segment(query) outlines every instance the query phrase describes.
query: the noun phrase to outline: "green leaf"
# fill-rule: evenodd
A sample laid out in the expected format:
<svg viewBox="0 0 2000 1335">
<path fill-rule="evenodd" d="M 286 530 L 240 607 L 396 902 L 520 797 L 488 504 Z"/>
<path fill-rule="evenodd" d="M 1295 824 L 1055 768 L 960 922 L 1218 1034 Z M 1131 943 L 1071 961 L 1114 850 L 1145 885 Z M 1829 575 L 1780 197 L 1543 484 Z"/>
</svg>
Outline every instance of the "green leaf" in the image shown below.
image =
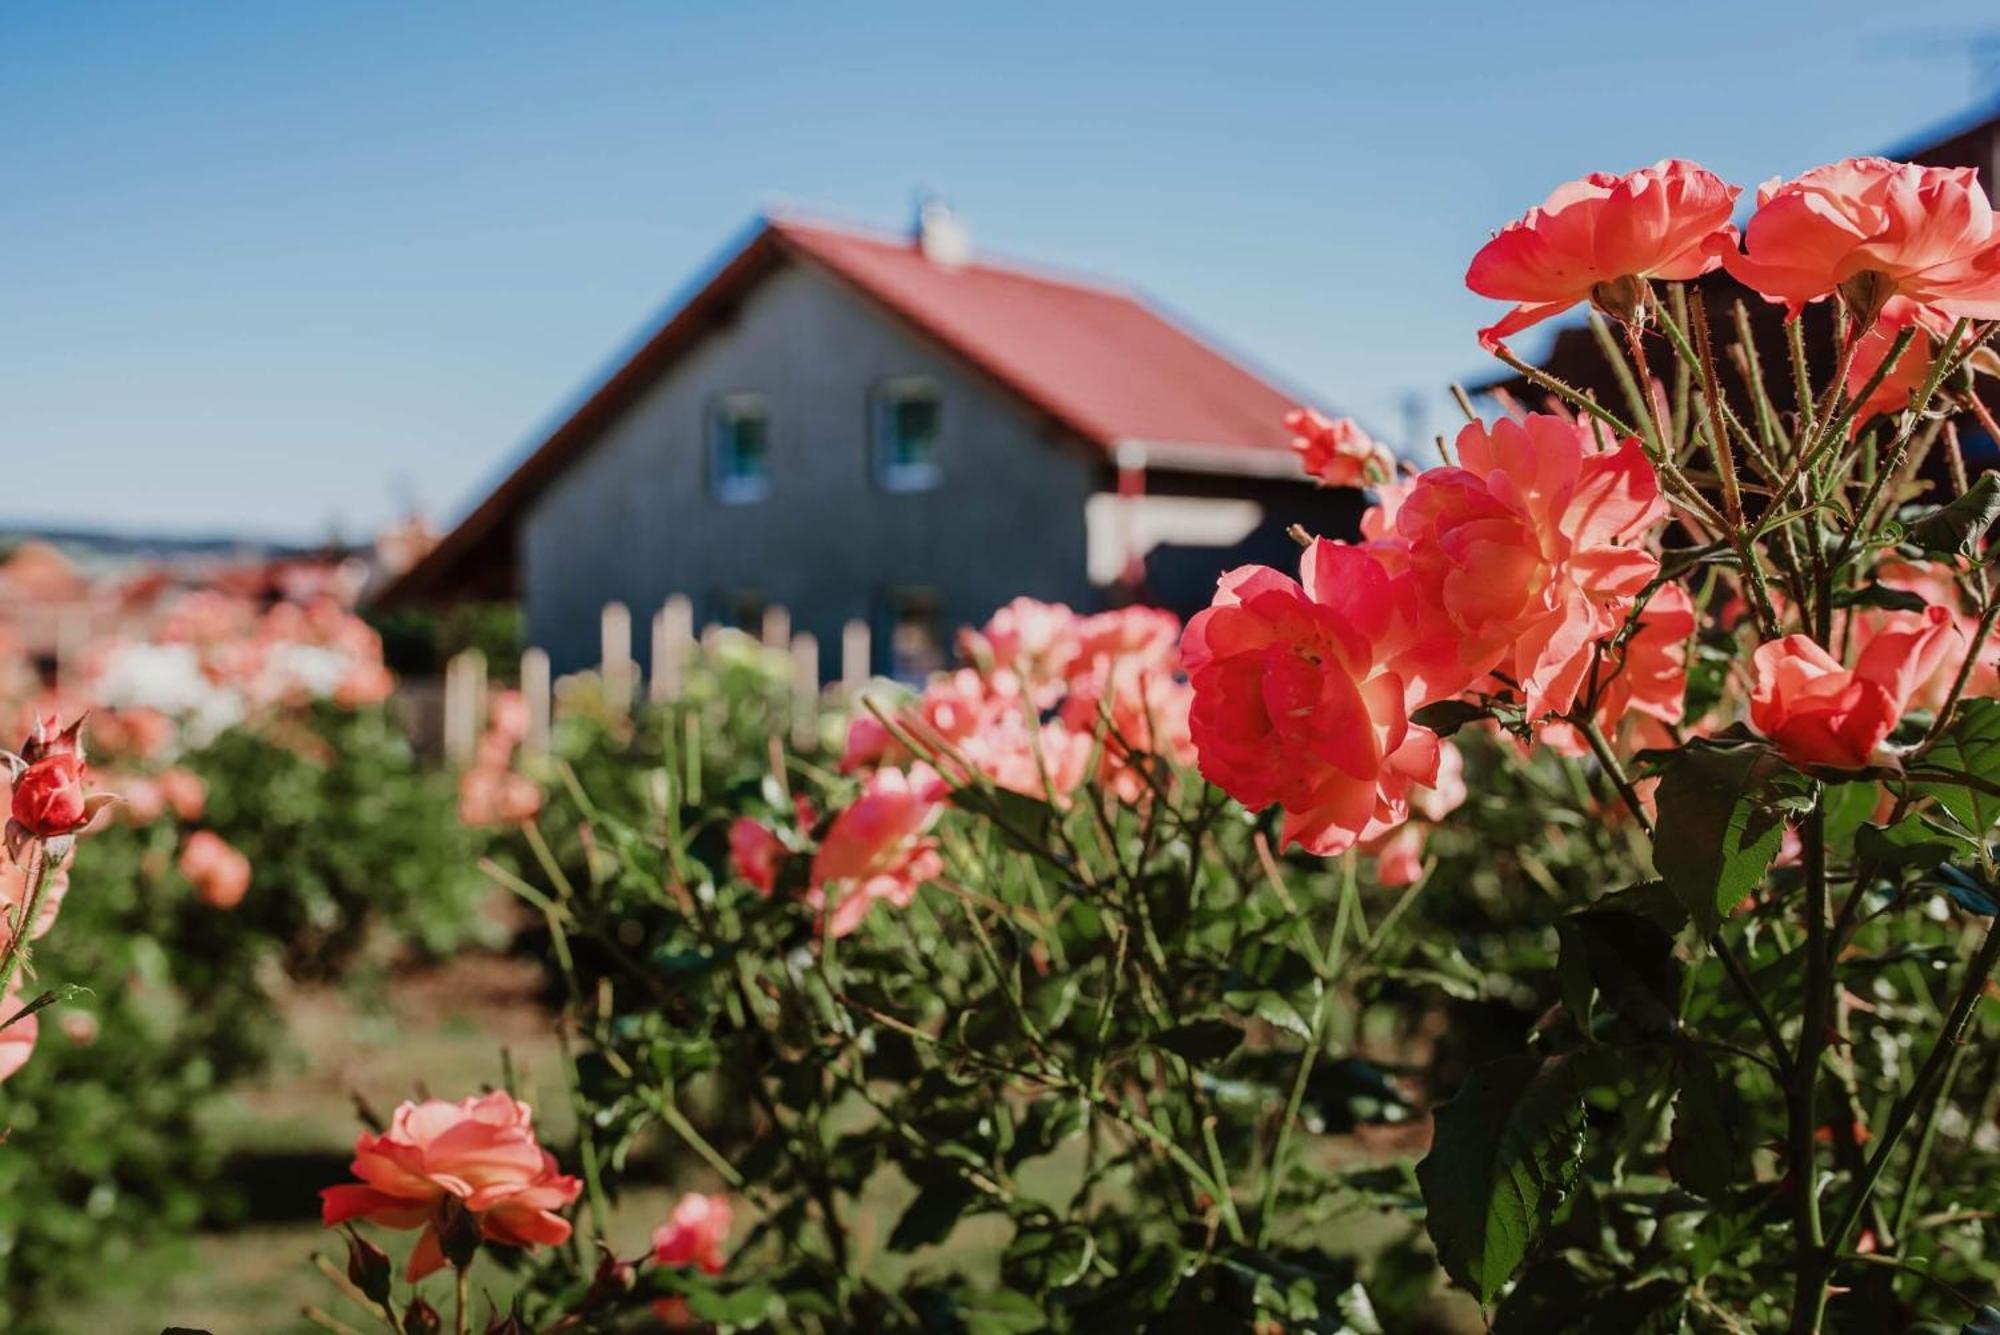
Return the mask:
<svg viewBox="0 0 2000 1335">
<path fill-rule="evenodd" d="M 1676 1030 L 1682 975 L 1674 954 L 1674 935 L 1651 917 L 1611 902 L 1613 896 L 1562 920 L 1558 925 L 1562 948 L 1561 971 L 1572 980 L 1581 972 L 1619 1015 L 1646 1034 L 1659 1035 Z"/>
<path fill-rule="evenodd" d="M 1187 1022 L 1160 1033 L 1153 1041 L 1159 1046 L 1197 1065 L 1214 1065 L 1229 1057 L 1244 1040 L 1243 1031 L 1236 1025 L 1222 1019 L 1204 1019 Z"/>
<path fill-rule="evenodd" d="M 1064 1142 L 1082 1132 L 1087 1122 L 1085 1103 L 1079 1098 L 1065 1094 L 1046 1096 L 1030 1105 L 1017 1124 L 1013 1143 L 1004 1153 L 1009 1170 L 1018 1168 L 1025 1160 L 1052 1152 Z"/>
<path fill-rule="evenodd" d="M 1666 1161 L 1673 1179 L 1690 1192 L 1716 1201 L 1749 1176 L 1748 1157 L 1739 1141 L 1744 1123 L 1732 1080 L 1708 1052 L 1689 1045 L 1675 1055 L 1680 1080 Z"/>
<path fill-rule="evenodd" d="M 1850 843 L 1859 827 L 1872 816 L 1878 804 L 1881 789 L 1873 780 L 1830 784 L 1824 787 L 1821 800 L 1826 809 L 1826 840 L 1829 848 L 1844 848 Z"/>
<path fill-rule="evenodd" d="M 1756 889 L 1779 850 L 1787 815 L 1800 805 L 1808 782 L 1765 745 L 1741 742 L 1697 742 L 1665 755 L 1656 799 L 1659 816 L 1653 859 L 1665 883 L 1705 934 L 1719 925 L 1734 905 Z"/>
<path fill-rule="evenodd" d="M 689 1293 L 686 1300 L 691 1313 L 705 1321 L 725 1326 L 761 1325 L 769 1320 L 775 1310 L 783 1310 L 769 1290 L 758 1285 L 731 1290 L 712 1289 Z"/>
<path fill-rule="evenodd" d="M 888 1239 L 887 1246 L 890 1251 L 905 1252 L 941 1242 L 950 1234 L 960 1218 L 980 1197 L 976 1190 L 957 1177 L 947 1177 L 924 1186 L 899 1219 Z"/>
<path fill-rule="evenodd" d="M 1420 708 L 1411 715 L 1411 722 L 1429 729 L 1441 737 L 1450 736 L 1465 726 L 1491 717 L 1491 711 L 1484 706 L 1461 700 L 1444 700 Z"/>
<path fill-rule="evenodd" d="M 1920 816 L 1912 815 L 1888 827 L 1865 823 L 1856 831 L 1854 843 L 1857 857 L 1873 866 L 1881 874 L 1911 869 L 1929 871 L 1946 862 L 1965 845 L 1963 840 Z"/>
<path fill-rule="evenodd" d="M 1919 790 L 1935 797 L 1941 806 L 1971 834 L 1982 838 L 2000 819 L 2000 794 L 1986 788 L 2000 785 L 2000 700 L 1974 699 L 1961 701 L 1944 733 L 1938 738 L 1911 776 L 1928 780 L 1920 784 Z M 1951 776 L 1940 781 L 1931 778 L 1931 771 L 1942 771 Z"/>
<path fill-rule="evenodd" d="M 1577 1056 L 1567 1055 L 1544 1060 L 1528 1056 L 1503 1058 L 1474 1068 L 1455 1099 L 1436 1110 L 1433 1146 L 1416 1171 L 1427 1208 L 1426 1227 L 1446 1272 L 1483 1302 L 1490 1302 L 1533 1248 L 1574 1181 L 1581 1155 L 1584 1115 Z"/>
<path fill-rule="evenodd" d="M 1872 607 L 1893 610 L 1922 612 L 1929 604 L 1921 596 L 1910 591 L 1876 583 L 1872 583 L 1836 592 L 1832 603 L 1837 607 Z"/>
<path fill-rule="evenodd" d="M 2000 515 L 2000 479 L 1990 472 L 1979 476 L 1966 493 L 1946 505 L 1924 513 L 1909 524 L 1906 538 L 1931 554 L 1943 556 L 1977 556 L 1982 537 Z"/>
<path fill-rule="evenodd" d="M 1010 1284 L 1029 1293 L 1039 1293 L 1070 1286 L 1084 1277 L 1095 1255 L 1095 1244 L 1090 1231 L 1078 1225 L 1044 1221 L 1020 1226 L 1002 1258 L 1002 1271 Z"/>
</svg>

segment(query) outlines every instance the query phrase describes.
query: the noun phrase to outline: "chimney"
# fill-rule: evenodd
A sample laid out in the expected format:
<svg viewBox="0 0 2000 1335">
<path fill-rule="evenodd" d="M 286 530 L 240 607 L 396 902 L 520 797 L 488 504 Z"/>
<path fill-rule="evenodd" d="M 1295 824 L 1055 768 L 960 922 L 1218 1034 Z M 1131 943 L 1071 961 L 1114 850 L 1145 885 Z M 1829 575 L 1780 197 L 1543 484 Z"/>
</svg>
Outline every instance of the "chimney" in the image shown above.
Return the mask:
<svg viewBox="0 0 2000 1335">
<path fill-rule="evenodd" d="M 927 193 L 920 200 L 913 238 L 917 249 L 929 261 L 942 267 L 954 268 L 969 263 L 971 256 L 971 245 L 969 233 L 962 222 L 941 197 Z"/>
</svg>

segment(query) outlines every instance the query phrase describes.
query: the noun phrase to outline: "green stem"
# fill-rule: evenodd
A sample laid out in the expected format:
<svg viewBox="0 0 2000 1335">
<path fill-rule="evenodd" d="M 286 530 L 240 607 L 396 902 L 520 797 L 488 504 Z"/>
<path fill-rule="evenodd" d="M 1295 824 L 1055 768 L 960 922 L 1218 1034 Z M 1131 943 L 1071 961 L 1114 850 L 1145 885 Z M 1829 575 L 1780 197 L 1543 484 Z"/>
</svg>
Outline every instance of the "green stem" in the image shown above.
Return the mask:
<svg viewBox="0 0 2000 1335">
<path fill-rule="evenodd" d="M 31 844 L 29 869 L 26 875 L 28 889 L 24 899 L 24 905 L 0 954 L 0 997 L 4 997 L 18 970 L 28 963 L 30 955 L 29 939 L 38 920 L 47 889 L 53 879 L 52 872 L 54 861 L 45 842 L 37 840 Z"/>
<path fill-rule="evenodd" d="M 1351 849 L 1342 858 L 1341 898 L 1334 931 L 1326 952 L 1327 962 L 1309 1022 L 1310 1038 L 1294 1078 L 1272 1150 L 1261 1200 L 1255 1241 L 1258 1247 L 1266 1245 L 1274 1219 L 1292 1134 L 1318 1057 L 1326 1041 L 1326 1029 L 1332 1016 L 1331 997 L 1334 973 L 1343 950 L 1349 907 L 1358 894 L 1356 856 Z"/>
<path fill-rule="evenodd" d="M 1967 971 L 1939 1037 L 1908 1090 L 1899 1098 L 1885 1121 L 1875 1147 L 1854 1188 L 1853 1195 L 1827 1237 L 1830 1248 L 1840 1248 L 1858 1220 L 1887 1163 L 1918 1109 L 1941 1079 L 1954 1051 L 1962 1045 L 1975 1007 L 1996 964 L 2000 964 L 2000 922 L 1989 929 Z"/>
<path fill-rule="evenodd" d="M 1825 1047 L 1832 982 L 1827 913 L 1828 906 L 1824 798 L 1823 794 L 1803 823 L 1807 930 L 1805 994 L 1790 1110 L 1789 1165 L 1794 1201 L 1795 1248 L 1801 1260 L 1796 1272 L 1791 1329 L 1794 1335 L 1810 1335 L 1819 1330 L 1825 1307 L 1830 1266 L 1823 1235 L 1818 1196 L 1819 1185 L 1816 1149 L 1818 1072 Z"/>
<path fill-rule="evenodd" d="M 1893 1246 L 1899 1257 L 1906 1248 L 1909 1224 L 1934 1142 L 1942 1112 L 1950 1100 L 1965 1054 L 1964 1046 L 1953 1046 L 1936 1097 L 1931 1101 L 1899 1194 L 1893 1218 Z"/>
</svg>

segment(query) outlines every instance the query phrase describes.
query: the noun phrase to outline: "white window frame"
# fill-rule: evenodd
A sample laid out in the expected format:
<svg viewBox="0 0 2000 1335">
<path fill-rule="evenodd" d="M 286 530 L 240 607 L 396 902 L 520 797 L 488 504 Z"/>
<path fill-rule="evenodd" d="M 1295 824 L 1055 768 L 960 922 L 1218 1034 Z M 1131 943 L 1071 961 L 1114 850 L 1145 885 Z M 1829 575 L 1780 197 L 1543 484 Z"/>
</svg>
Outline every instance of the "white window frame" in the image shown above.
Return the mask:
<svg viewBox="0 0 2000 1335">
<path fill-rule="evenodd" d="M 763 397 L 755 393 L 734 393 L 717 398 L 710 407 L 706 426 L 708 463 L 712 495 L 723 504 L 738 505 L 758 503 L 768 498 L 770 491 L 771 417 Z M 733 428 L 736 422 L 753 415 L 763 422 L 764 454 L 762 471 L 753 476 L 734 476 L 724 468 L 725 452 L 734 446 Z"/>
<path fill-rule="evenodd" d="M 941 451 L 944 428 L 943 397 L 936 382 L 926 377 L 900 377 L 881 382 L 870 396 L 870 445 L 872 472 L 877 485 L 886 492 L 913 493 L 934 490 L 942 483 Z M 931 458 L 920 463 L 891 463 L 890 451 L 895 405 L 915 399 L 926 399 L 936 406 L 938 426 L 931 443 Z"/>
</svg>

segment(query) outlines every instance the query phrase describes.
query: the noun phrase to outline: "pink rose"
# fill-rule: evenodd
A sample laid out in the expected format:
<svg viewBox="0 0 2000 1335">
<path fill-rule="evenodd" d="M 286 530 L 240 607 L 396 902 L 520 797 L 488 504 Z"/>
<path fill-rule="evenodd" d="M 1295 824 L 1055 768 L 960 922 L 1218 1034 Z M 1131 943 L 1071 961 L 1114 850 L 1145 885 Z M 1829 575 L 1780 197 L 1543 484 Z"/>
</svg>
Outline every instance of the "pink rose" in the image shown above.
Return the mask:
<svg viewBox="0 0 2000 1335">
<path fill-rule="evenodd" d="M 362 1182 L 323 1189 L 323 1224 L 330 1227 L 358 1217 L 386 1228 L 424 1230 L 405 1268 L 408 1279 L 416 1281 L 445 1266 L 440 1229 L 450 1223 L 450 1210 L 460 1207 L 474 1216 L 481 1236 L 503 1245 L 525 1248 L 563 1243 L 570 1235 L 571 1225 L 553 1212 L 575 1202 L 583 1186 L 577 1178 L 560 1173 L 555 1160 L 536 1140 L 530 1107 L 499 1091 L 453 1103 L 437 1100 L 399 1105 L 385 1134 L 360 1134 L 351 1170 Z"/>
<path fill-rule="evenodd" d="M 652 1234 L 653 1257 L 656 1264 L 677 1268 L 694 1267 L 707 1274 L 719 1274 L 727 1262 L 723 1250 L 731 1230 L 732 1208 L 727 1198 L 690 1192 L 678 1200 L 667 1222 L 657 1227 Z"/>
<path fill-rule="evenodd" d="M 918 761 L 907 772 L 885 767 L 874 772 L 855 801 L 836 815 L 812 860 L 808 902 L 818 909 L 832 905 L 827 929 L 836 937 L 846 935 L 859 925 L 874 902 L 883 899 L 898 907 L 908 906 L 920 886 L 942 872 L 936 841 L 925 836 L 940 814 L 947 787 L 931 767 Z"/>
<path fill-rule="evenodd" d="M 1629 317 L 1643 298 L 1642 284 L 1648 279 L 1689 280 L 1717 266 L 1716 245 L 1734 246 L 1735 232 L 1729 221 L 1739 190 L 1693 163 L 1670 159 L 1620 177 L 1598 172 L 1559 187 L 1542 205 L 1504 228 L 1476 254 L 1466 274 L 1466 285 L 1479 295 L 1519 303 L 1497 323 L 1479 333 L 1486 347 L 1587 300 L 1618 318 Z"/>
<path fill-rule="evenodd" d="M 202 830 L 189 835 L 178 860 L 179 871 L 193 885 L 196 895 L 203 903 L 218 909 L 233 909 L 242 901 L 250 884 L 252 869 L 247 857 L 210 830 Z"/>
<path fill-rule="evenodd" d="M 1530 414 L 1523 420 L 1467 425 L 1456 440 L 1460 466 L 1422 473 L 1395 511 L 1395 545 L 1409 588 L 1399 595 L 1419 623 L 1417 641 L 1396 663 L 1423 700 L 1448 698 L 1490 673 L 1502 672 L 1520 689 L 1530 720 L 1568 712 L 1585 680 L 1596 644 L 1619 626 L 1636 595 L 1658 571 L 1658 560 L 1642 543 L 1666 513 L 1654 471 L 1636 438 L 1601 450 L 1590 427 L 1549 414 Z"/>
<path fill-rule="evenodd" d="M 1311 409 L 1301 408 L 1285 416 L 1285 426 L 1294 433 L 1292 447 L 1299 455 L 1304 472 L 1326 486 L 1356 488 L 1392 481 L 1395 475 L 1395 459 L 1386 447 L 1371 438 L 1352 418 L 1344 417 L 1329 420 Z"/>
<path fill-rule="evenodd" d="M 1370 552 L 1319 540 L 1303 556 L 1301 582 L 1264 567 L 1242 567 L 1222 577 L 1213 604 L 1190 621 L 1181 646 L 1193 687 L 1190 729 L 1202 774 L 1253 810 L 1277 803 L 1285 811 L 1282 838 L 1321 855 L 1341 852 L 1405 819 L 1412 785 L 1435 781 L 1438 771 L 1438 738 L 1410 722 L 1408 685 L 1386 663 L 1399 641 L 1392 579 Z"/>
<path fill-rule="evenodd" d="M 1923 167 L 1865 156 L 1819 167 L 1790 182 L 1770 181 L 1758 190 L 1758 209 L 1744 231 L 1742 252 L 1727 244 L 1717 247 L 1731 275 L 1796 316 L 1810 303 L 1842 291 L 1863 321 L 1871 323 L 1889 299 L 1899 296 L 1948 317 L 2000 318 L 2000 248 L 1990 203 L 1973 167 Z"/>
<path fill-rule="evenodd" d="M 1949 610 L 1932 605 L 1923 612 L 1894 613 L 1897 620 L 1874 635 L 1850 672 L 1808 636 L 1794 634 L 1759 646 L 1753 657 L 1755 680 L 1750 702 L 1750 723 L 1796 764 L 1854 770 L 1872 764 L 1877 750 L 1895 728 L 1914 693 L 1959 641 Z"/>
</svg>

